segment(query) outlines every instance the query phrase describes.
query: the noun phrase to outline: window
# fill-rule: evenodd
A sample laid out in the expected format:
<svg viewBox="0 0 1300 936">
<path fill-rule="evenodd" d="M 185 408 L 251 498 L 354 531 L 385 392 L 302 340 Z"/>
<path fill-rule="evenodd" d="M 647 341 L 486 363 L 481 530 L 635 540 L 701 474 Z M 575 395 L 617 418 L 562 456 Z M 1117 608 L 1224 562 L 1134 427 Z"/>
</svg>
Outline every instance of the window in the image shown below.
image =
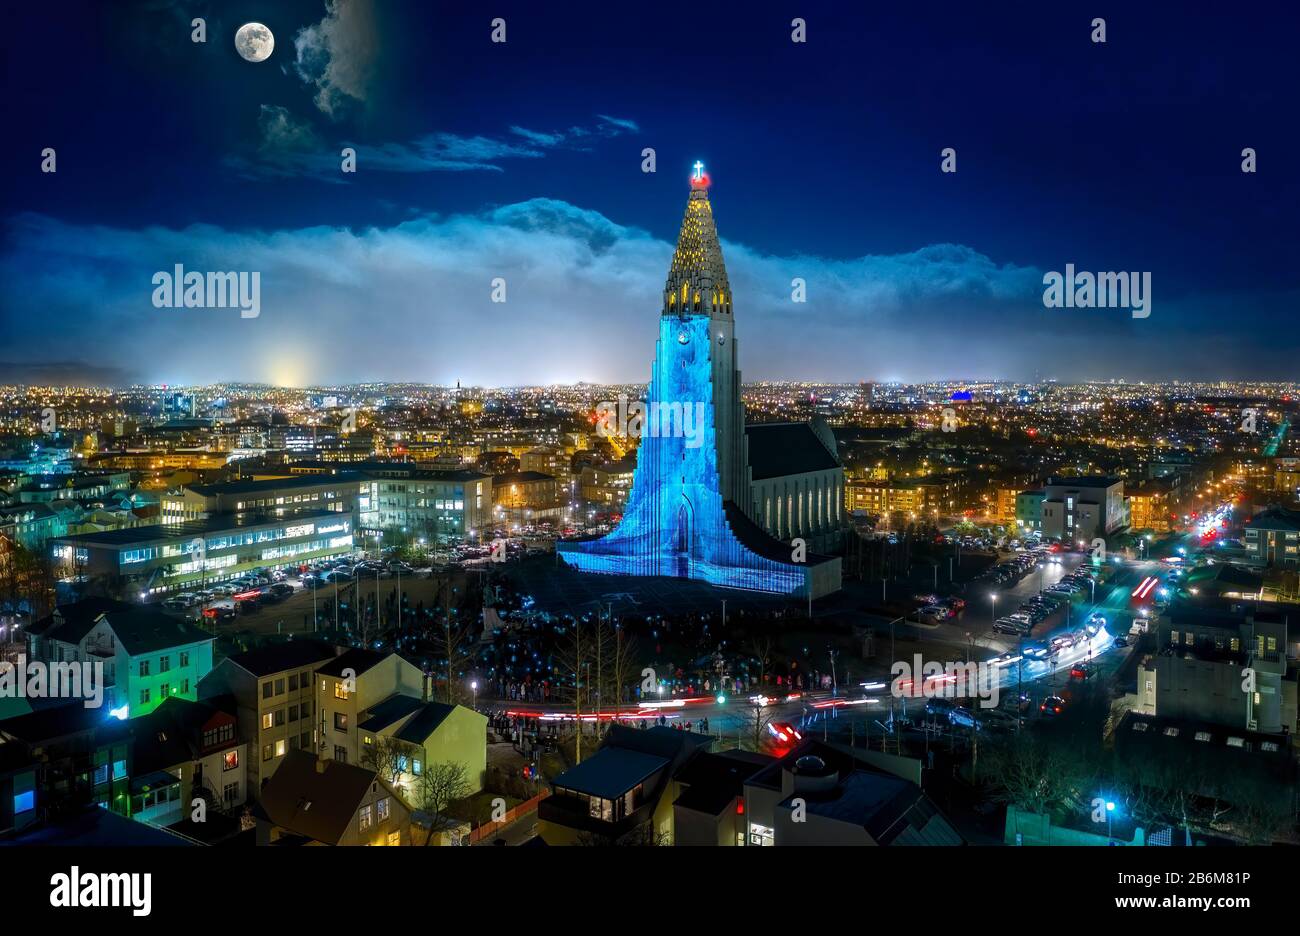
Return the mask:
<svg viewBox="0 0 1300 936">
<path fill-rule="evenodd" d="M 334 695 L 336 699 L 346 700 L 350 697 L 344 683 L 336 680 L 334 688 Z"/>
<path fill-rule="evenodd" d="M 1201 742 L 1209 742 L 1211 739 L 1211 734 L 1206 731 L 1197 731 L 1194 736 L 1196 741 Z"/>
<path fill-rule="evenodd" d="M 160 685 L 160 697 L 165 700 L 168 696 L 170 692 L 170 686 L 167 682 Z"/>
<path fill-rule="evenodd" d="M 190 691 L 190 682 L 188 678 L 182 681 L 180 692 L 184 695 L 188 695 Z"/>
<path fill-rule="evenodd" d="M 188 651 L 183 651 L 179 653 L 179 666 L 183 668 L 189 665 L 190 661 L 190 655 Z"/>
<path fill-rule="evenodd" d="M 362 741 L 364 745 L 369 746 L 373 744 L 373 740 L 372 736 L 368 735 L 364 735 Z"/>
<path fill-rule="evenodd" d="M 289 706 L 288 713 L 288 722 L 294 722 L 298 720 L 298 715 L 299 709 L 298 705 L 294 704 Z"/>
<path fill-rule="evenodd" d="M 393 831 L 388 834 L 387 839 L 387 846 L 400 846 L 401 840 L 400 831 Z"/>
<path fill-rule="evenodd" d="M 300 684 L 303 690 L 308 690 L 311 685 L 311 677 L 309 672 L 305 671 L 301 673 L 300 680 Z"/>
<path fill-rule="evenodd" d="M 378 821 L 382 822 L 388 819 L 390 815 L 390 801 L 388 797 L 384 797 L 377 802 L 377 813 Z"/>
<path fill-rule="evenodd" d="M 262 729 L 270 729 L 273 725 L 273 713 L 268 712 L 263 714 L 262 719 Z"/>
<path fill-rule="evenodd" d="M 1269 741 L 1263 741 L 1261 744 L 1261 750 L 1267 752 L 1278 752 L 1279 746 L 1277 742 Z"/>
<path fill-rule="evenodd" d="M 276 710 L 274 714 L 275 718 L 274 719 L 275 726 L 279 727 L 284 726 L 286 722 L 285 715 L 286 715 L 285 710 L 282 708 Z"/>
<path fill-rule="evenodd" d="M 141 660 L 138 665 L 138 675 L 142 676 L 146 676 L 150 675 L 150 664 L 148 660 Z"/>
<path fill-rule="evenodd" d="M 362 832 L 366 830 L 372 825 L 372 813 L 371 806 L 367 805 L 362 807 L 359 812 L 359 828 Z"/>
<path fill-rule="evenodd" d="M 412 763 L 412 771 L 413 775 L 418 776 L 422 774 L 422 761 L 418 758 L 413 758 Z"/>
<path fill-rule="evenodd" d="M 348 730 L 348 717 L 346 713 L 338 712 L 334 712 L 334 730 L 345 732 Z"/>
<path fill-rule="evenodd" d="M 223 798 L 226 803 L 233 806 L 238 798 L 238 793 L 239 787 L 238 783 L 232 783 L 224 786 L 223 791 Z"/>
<path fill-rule="evenodd" d="M 1180 732 L 1179 728 L 1171 726 L 1165 728 L 1163 734 L 1169 737 L 1177 737 Z"/>
<path fill-rule="evenodd" d="M 277 757 L 282 756 L 286 753 L 287 747 L 286 740 L 282 739 L 275 742 L 275 753 Z"/>
<path fill-rule="evenodd" d="M 1147 731 L 1149 727 L 1148 723 L 1144 722 L 1134 722 L 1132 726 L 1132 730 L 1139 732 L 1143 732 Z"/>
<path fill-rule="evenodd" d="M 228 770 L 237 769 L 239 765 L 239 753 L 237 749 L 226 752 L 223 756 L 223 770 Z"/>
<path fill-rule="evenodd" d="M 1226 741 L 1227 747 L 1244 748 L 1245 744 L 1244 739 L 1240 737 L 1229 737 Z"/>
<path fill-rule="evenodd" d="M 270 699 L 272 696 L 273 684 L 269 680 L 262 685 L 262 699 Z"/>
<path fill-rule="evenodd" d="M 280 695 L 285 693 L 285 680 L 282 678 L 275 681 L 275 695 Z"/>
<path fill-rule="evenodd" d="M 263 751 L 262 758 L 264 762 L 272 759 L 274 755 L 274 749 L 272 745 L 268 744 L 263 746 Z"/>
<path fill-rule="evenodd" d="M 170 655 L 164 655 L 159 658 L 159 668 L 158 670 L 160 674 L 169 671 L 170 667 Z"/>
<path fill-rule="evenodd" d="M 345 764 L 348 762 L 347 753 L 347 749 L 337 744 L 334 749 L 334 759 Z"/>
<path fill-rule="evenodd" d="M 140 700 L 142 705 L 150 703 L 151 694 L 150 689 L 147 688 L 140 691 Z"/>
<path fill-rule="evenodd" d="M 26 791 L 26 792 L 15 794 L 13 800 L 13 813 L 16 815 L 34 809 L 35 804 L 34 791 Z"/>
<path fill-rule="evenodd" d="M 288 691 L 293 692 L 298 690 L 298 674 L 294 673 L 288 677 Z"/>
</svg>

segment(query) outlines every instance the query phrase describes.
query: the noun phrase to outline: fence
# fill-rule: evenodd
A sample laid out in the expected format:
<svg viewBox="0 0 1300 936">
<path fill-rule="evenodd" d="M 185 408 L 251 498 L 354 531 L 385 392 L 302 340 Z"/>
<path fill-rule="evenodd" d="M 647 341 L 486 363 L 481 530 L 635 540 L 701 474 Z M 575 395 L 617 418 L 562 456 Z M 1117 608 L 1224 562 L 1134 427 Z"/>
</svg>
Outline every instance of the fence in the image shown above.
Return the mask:
<svg viewBox="0 0 1300 936">
<path fill-rule="evenodd" d="M 488 822 L 471 831 L 468 844 L 473 845 L 507 827 L 525 815 L 536 810 L 540 801 L 550 794 L 540 793 L 508 810 L 502 819 Z"/>
</svg>

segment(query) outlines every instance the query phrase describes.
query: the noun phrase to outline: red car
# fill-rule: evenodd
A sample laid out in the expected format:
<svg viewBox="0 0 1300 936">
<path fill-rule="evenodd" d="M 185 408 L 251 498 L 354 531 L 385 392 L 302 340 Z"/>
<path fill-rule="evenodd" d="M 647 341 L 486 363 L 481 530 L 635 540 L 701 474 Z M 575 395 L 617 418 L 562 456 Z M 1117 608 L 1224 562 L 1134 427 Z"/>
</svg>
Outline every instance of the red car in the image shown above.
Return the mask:
<svg viewBox="0 0 1300 936">
<path fill-rule="evenodd" d="M 770 722 L 767 727 L 769 732 L 780 742 L 784 744 L 790 744 L 802 740 L 802 735 L 793 725 L 787 722 Z"/>
</svg>

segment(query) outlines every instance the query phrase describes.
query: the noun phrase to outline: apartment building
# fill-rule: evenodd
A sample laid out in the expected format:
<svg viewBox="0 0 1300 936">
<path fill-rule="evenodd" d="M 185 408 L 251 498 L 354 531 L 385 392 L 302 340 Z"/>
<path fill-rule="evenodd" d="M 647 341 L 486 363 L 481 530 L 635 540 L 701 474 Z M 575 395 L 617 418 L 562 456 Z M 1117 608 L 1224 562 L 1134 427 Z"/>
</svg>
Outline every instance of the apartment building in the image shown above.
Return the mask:
<svg viewBox="0 0 1300 936">
<path fill-rule="evenodd" d="M 248 775 L 249 796 L 256 800 L 262 787 L 274 774 L 289 753 L 296 750 L 315 751 L 317 694 L 314 690 L 314 668 L 334 658 L 337 650 L 327 643 L 311 640 L 295 640 L 290 642 L 265 646 L 229 657 L 221 661 L 199 684 L 199 697 L 204 700 L 233 696 L 240 735 L 249 742 Z"/>
</svg>

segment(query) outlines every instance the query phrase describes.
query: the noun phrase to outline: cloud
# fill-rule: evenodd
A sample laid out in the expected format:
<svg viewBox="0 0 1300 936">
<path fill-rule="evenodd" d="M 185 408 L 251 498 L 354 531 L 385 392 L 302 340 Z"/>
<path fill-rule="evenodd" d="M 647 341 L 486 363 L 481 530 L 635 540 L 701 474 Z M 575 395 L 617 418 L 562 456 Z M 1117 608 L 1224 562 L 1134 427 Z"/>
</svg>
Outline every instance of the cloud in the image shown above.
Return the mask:
<svg viewBox="0 0 1300 936">
<path fill-rule="evenodd" d="M 391 225 L 353 229 L 322 226 L 272 232 L 208 227 L 124 229 L 76 224 L 28 213 L 11 220 L 0 267 L 7 292 L 7 312 L 0 320 L 0 347 L 19 348 L 30 363 L 67 361 L 67 344 L 50 327 L 94 347 L 101 367 L 146 370 L 148 380 L 178 383 L 242 380 L 297 384 L 382 380 L 501 385 L 644 380 L 649 372 L 672 243 L 565 201 L 539 198 L 471 214 L 413 217 Z M 1267 308 L 1278 309 L 1277 297 L 1209 297 L 1202 304 L 1234 311 L 1215 325 L 1195 306 L 1156 302 L 1152 319 L 1135 322 L 1122 310 L 1049 310 L 1042 307 L 1040 270 L 996 261 L 967 246 L 941 243 L 898 254 L 837 258 L 773 255 L 728 240 L 724 247 L 734 297 L 741 366 L 746 379 L 913 380 L 947 377 L 1156 377 L 1181 374 L 1266 376 L 1291 373 L 1297 349 L 1293 338 L 1240 361 L 1225 353 L 1236 330 L 1269 327 Z M 261 316 L 242 320 L 237 309 L 155 309 L 151 303 L 153 273 L 179 264 L 196 271 L 258 271 L 261 279 Z M 806 280 L 807 303 L 791 301 L 791 279 Z M 492 303 L 492 280 L 506 280 L 506 303 Z"/>
<path fill-rule="evenodd" d="M 483 171 L 503 172 L 503 161 L 542 158 L 550 151 L 577 146 L 576 141 L 592 138 L 612 138 L 627 132 L 622 125 L 598 124 L 588 129 L 575 127 L 565 131 L 544 132 L 513 126 L 508 131 L 524 142 L 480 135 L 466 136 L 445 132 L 430 133 L 408 142 L 351 143 L 347 141 L 327 142 L 307 121 L 298 119 L 284 106 L 262 104 L 259 116 L 260 142 L 255 151 L 228 156 L 225 163 L 247 178 L 302 176 L 333 183 L 343 182 L 339 153 L 344 145 L 352 145 L 357 153 L 358 165 L 368 171 L 403 173 Z"/>
<path fill-rule="evenodd" d="M 638 132 L 640 128 L 635 121 L 628 119 L 614 117 L 602 114 L 597 116 L 603 123 L 603 128 L 608 132 L 618 133 L 621 132 Z"/>
<path fill-rule="evenodd" d="M 301 29 L 294 39 L 296 54 L 294 69 L 304 82 L 316 88 L 314 100 L 318 109 L 333 119 L 339 119 L 352 107 L 366 104 L 375 79 L 379 42 L 372 0 L 326 0 L 326 16 L 319 22 Z"/>
</svg>

